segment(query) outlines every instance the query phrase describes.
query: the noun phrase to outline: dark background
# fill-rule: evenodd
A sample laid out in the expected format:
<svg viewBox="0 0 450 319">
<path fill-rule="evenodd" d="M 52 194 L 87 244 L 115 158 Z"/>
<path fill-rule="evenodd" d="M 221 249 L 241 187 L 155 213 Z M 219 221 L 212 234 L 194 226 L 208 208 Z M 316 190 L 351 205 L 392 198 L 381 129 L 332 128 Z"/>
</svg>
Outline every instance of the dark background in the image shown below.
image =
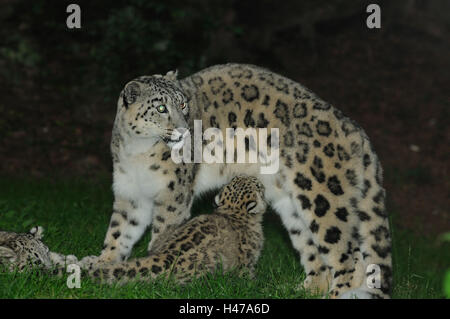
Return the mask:
<svg viewBox="0 0 450 319">
<path fill-rule="evenodd" d="M 109 144 L 117 97 L 123 85 L 131 79 L 144 74 L 164 73 L 172 69 L 178 69 L 182 77 L 214 64 L 228 62 L 240 62 L 261 65 L 298 81 L 360 123 L 371 139 L 384 167 L 389 209 L 399 224 L 420 233 L 437 234 L 450 229 L 449 213 L 450 199 L 449 147 L 450 143 L 449 59 L 450 0 L 357 1 L 289 0 L 279 1 L 257 0 L 238 1 L 187 0 L 77 1 L 9 0 L 0 2 L 0 175 L 50 179 L 54 176 L 69 178 L 76 176 L 92 177 L 109 175 L 111 171 Z M 69 30 L 66 26 L 66 7 L 71 1 L 81 6 L 81 29 Z M 369 2 L 381 5 L 382 29 L 368 29 L 365 22 L 368 15 L 365 10 Z"/>
</svg>

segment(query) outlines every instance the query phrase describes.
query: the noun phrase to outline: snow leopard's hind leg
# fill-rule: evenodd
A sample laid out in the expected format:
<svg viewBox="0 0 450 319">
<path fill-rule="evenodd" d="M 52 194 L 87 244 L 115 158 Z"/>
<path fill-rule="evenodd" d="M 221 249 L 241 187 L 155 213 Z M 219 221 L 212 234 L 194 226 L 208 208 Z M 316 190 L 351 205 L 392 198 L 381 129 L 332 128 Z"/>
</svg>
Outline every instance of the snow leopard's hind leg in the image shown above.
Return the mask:
<svg viewBox="0 0 450 319">
<path fill-rule="evenodd" d="M 389 298 L 392 291 L 392 266 L 391 239 L 388 216 L 386 212 L 385 201 L 385 191 L 382 186 L 382 169 L 376 154 L 371 154 L 367 148 L 364 158 L 365 176 L 363 197 L 356 205 L 359 211 L 368 212 L 361 224 L 358 232 L 354 232 L 354 236 L 357 237 L 360 246 L 362 257 L 362 266 L 364 273 L 362 281 L 358 282 L 354 289 L 341 296 L 341 298 Z"/>
<path fill-rule="evenodd" d="M 305 271 L 306 277 L 302 285 L 302 287 L 309 290 L 314 293 L 325 294 L 328 292 L 331 282 L 329 269 L 325 265 L 324 261 L 319 252 L 317 247 L 312 239 L 312 234 L 310 230 L 306 225 L 302 218 L 296 210 L 294 203 L 292 198 L 287 196 L 284 198 L 276 201 L 272 203 L 273 208 L 278 212 L 283 224 L 287 230 L 293 246 L 296 249 L 300 256 L 300 261 Z"/>
</svg>

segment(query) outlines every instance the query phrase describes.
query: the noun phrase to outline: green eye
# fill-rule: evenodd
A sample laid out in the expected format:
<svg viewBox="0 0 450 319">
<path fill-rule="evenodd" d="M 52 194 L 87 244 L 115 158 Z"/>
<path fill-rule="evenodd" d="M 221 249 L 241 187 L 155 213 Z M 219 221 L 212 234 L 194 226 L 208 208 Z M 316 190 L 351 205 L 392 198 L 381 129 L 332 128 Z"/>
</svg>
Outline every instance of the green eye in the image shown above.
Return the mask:
<svg viewBox="0 0 450 319">
<path fill-rule="evenodd" d="M 160 105 L 157 107 L 157 111 L 161 113 L 166 113 L 167 111 L 167 110 L 166 106 L 162 105 Z"/>
</svg>

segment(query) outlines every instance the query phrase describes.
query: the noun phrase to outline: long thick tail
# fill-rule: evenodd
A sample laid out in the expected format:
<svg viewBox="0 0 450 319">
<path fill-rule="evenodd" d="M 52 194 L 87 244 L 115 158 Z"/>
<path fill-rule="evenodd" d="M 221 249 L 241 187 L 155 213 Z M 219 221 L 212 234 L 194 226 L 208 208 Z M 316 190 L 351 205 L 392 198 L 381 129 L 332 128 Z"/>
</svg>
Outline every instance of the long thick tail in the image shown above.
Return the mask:
<svg viewBox="0 0 450 319">
<path fill-rule="evenodd" d="M 111 264 L 102 264 L 94 265 L 84 273 L 91 278 L 97 279 L 106 283 L 120 282 L 122 283 L 135 280 L 146 281 L 155 278 L 163 273 L 163 268 L 156 262 L 149 257 L 134 259 L 129 261 Z"/>
<path fill-rule="evenodd" d="M 79 261 L 73 256 L 66 256 L 52 253 L 55 267 L 52 270 L 52 274 L 61 277 L 68 273 L 67 270 L 70 265 L 77 265 L 80 269 L 82 278 L 91 278 L 100 282 L 109 284 L 117 282 L 124 283 L 131 281 L 148 281 L 160 276 L 168 276 L 172 271 L 173 260 L 169 258 L 163 259 L 158 256 L 150 256 L 117 263 L 102 263 L 98 261 L 98 257 L 94 256 L 88 256 Z M 184 282 L 180 272 L 175 278 L 181 282 Z M 175 270 L 173 273 L 177 273 Z"/>
</svg>

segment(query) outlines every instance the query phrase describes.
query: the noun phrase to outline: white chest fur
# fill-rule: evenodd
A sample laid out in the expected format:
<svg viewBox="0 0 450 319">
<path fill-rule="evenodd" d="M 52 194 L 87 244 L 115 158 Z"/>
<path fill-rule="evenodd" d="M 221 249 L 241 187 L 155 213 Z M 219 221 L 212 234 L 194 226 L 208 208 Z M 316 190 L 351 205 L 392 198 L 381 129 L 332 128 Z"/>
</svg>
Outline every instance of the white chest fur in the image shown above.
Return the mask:
<svg viewBox="0 0 450 319">
<path fill-rule="evenodd" d="M 114 174 L 113 189 L 115 194 L 131 200 L 139 200 L 144 198 L 149 199 L 155 196 L 158 192 L 162 190 L 164 183 L 157 181 L 160 176 L 156 176 L 156 174 L 149 169 L 149 164 L 135 159 L 131 159 L 127 161 L 121 161 L 119 165 L 124 167 L 121 169 L 119 168 L 114 170 Z"/>
<path fill-rule="evenodd" d="M 163 181 L 159 182 L 158 181 L 161 177 L 148 168 L 152 165 L 150 154 L 152 151 L 152 145 L 148 142 L 144 143 L 140 142 L 136 143 L 129 142 L 125 148 L 121 148 L 118 153 L 119 162 L 115 164 L 113 178 L 113 189 L 115 194 L 131 200 L 147 201 L 163 189 L 164 185 Z"/>
</svg>

